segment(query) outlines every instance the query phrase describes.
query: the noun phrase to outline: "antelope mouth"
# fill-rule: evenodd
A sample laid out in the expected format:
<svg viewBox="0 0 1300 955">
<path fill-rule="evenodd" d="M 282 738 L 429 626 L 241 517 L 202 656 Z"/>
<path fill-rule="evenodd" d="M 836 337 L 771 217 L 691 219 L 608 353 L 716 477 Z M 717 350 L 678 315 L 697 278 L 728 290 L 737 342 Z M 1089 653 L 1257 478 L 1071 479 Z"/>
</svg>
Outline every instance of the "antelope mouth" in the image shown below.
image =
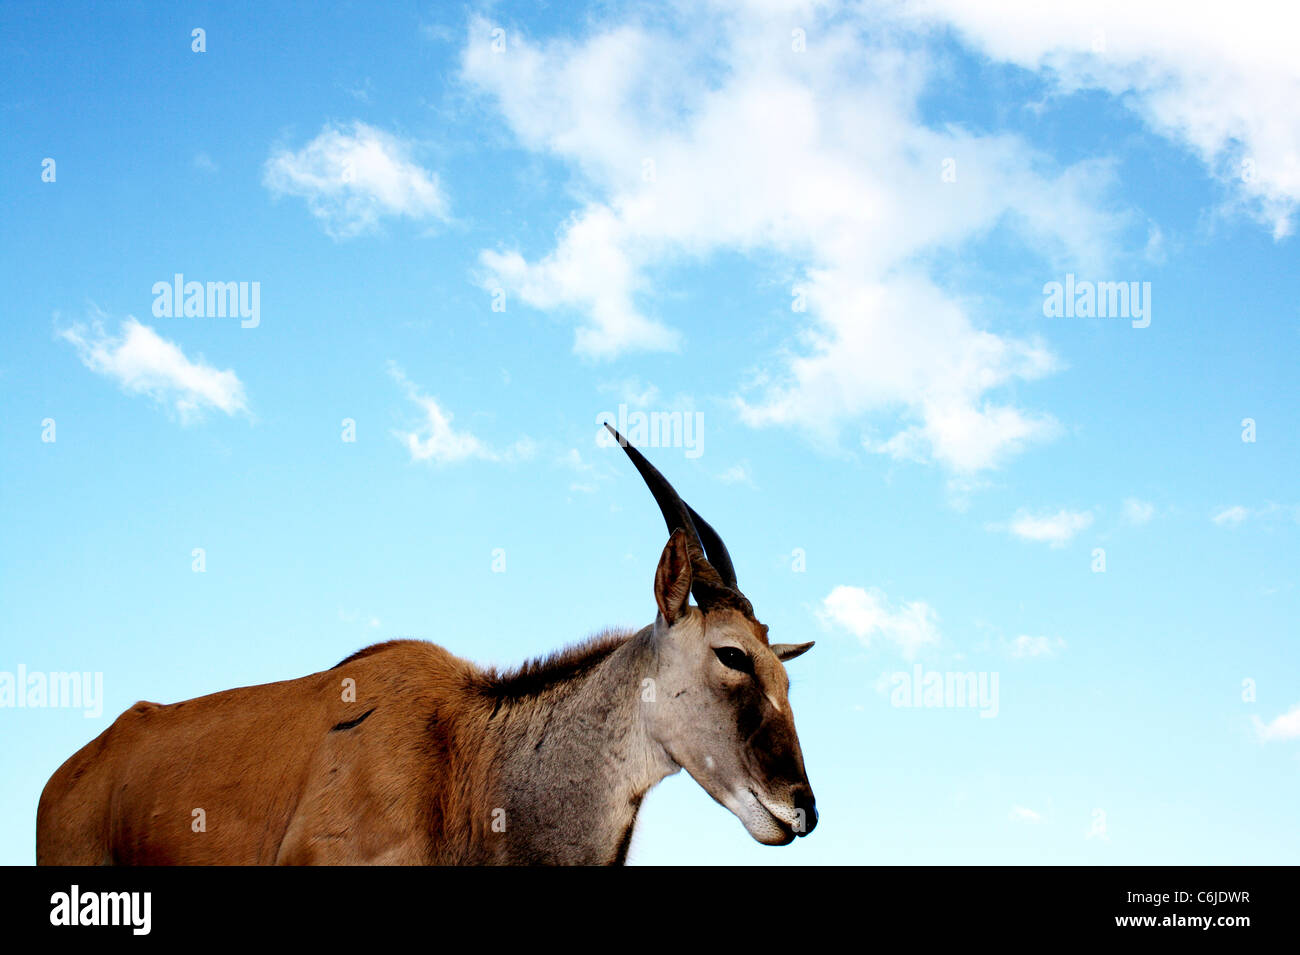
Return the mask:
<svg viewBox="0 0 1300 955">
<path fill-rule="evenodd" d="M 742 818 L 751 835 L 758 841 L 766 845 L 781 846 L 787 845 L 794 841 L 798 833 L 793 823 L 772 810 L 762 798 L 750 787 L 746 791 L 749 798 L 745 801 L 750 804 L 752 818 L 756 816 L 751 824 L 750 819 Z"/>
</svg>

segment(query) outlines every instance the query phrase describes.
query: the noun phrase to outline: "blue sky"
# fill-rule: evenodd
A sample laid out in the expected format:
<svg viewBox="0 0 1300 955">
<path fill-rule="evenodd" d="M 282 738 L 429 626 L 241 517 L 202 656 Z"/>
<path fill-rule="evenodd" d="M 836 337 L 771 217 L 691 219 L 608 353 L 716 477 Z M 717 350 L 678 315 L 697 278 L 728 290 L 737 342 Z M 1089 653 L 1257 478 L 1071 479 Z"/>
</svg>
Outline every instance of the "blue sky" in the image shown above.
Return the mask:
<svg viewBox="0 0 1300 955">
<path fill-rule="evenodd" d="M 1300 730 L 1298 433 L 1300 84 L 1282 4 L 1239 4 L 1232 22 L 1131 4 L 936 3 L 701 7 L 361 4 L 312 15 L 286 4 L 7 5 L 0 11 L 3 319 L 0 354 L 0 672 L 102 672 L 104 710 L 0 707 L 0 863 L 31 862 L 36 798 L 53 769 L 137 699 L 166 701 L 323 670 L 362 645 L 400 635 L 430 639 L 480 663 L 517 663 L 609 626 L 651 622 L 653 569 L 666 536 L 654 505 L 620 451 L 597 444 L 599 417 L 619 411 L 695 415 L 700 441 L 644 450 L 726 538 L 744 588 L 777 641 L 818 640 L 790 669 L 797 722 L 823 821 L 814 835 L 782 850 L 763 848 L 683 773 L 647 798 L 630 859 L 635 863 L 1296 863 Z M 1067 279 L 1149 286 L 1149 319 L 1046 317 L 1044 287 Z M 257 319 L 156 314 L 155 285 L 179 273 L 196 282 L 258 283 Z M 996 716 L 990 706 L 895 706 L 918 663 L 924 674 L 997 674 Z"/>
</svg>

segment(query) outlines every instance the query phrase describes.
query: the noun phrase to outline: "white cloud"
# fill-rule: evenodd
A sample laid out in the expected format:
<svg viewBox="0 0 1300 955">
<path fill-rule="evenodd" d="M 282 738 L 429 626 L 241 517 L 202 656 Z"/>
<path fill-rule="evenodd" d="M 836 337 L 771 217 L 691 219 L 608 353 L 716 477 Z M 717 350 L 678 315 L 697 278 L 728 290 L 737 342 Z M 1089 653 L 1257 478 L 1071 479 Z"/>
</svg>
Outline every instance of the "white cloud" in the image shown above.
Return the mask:
<svg viewBox="0 0 1300 955">
<path fill-rule="evenodd" d="M 897 15 L 953 25 L 966 40 L 991 57 L 1040 71 L 1060 92 L 1085 88 L 1105 89 L 1136 112 L 1156 132 L 1189 149 L 1240 196 L 1278 239 L 1291 233 L 1300 196 L 1300 125 L 1295 120 L 1295 104 L 1300 101 L 1300 61 L 1294 41 L 1300 29 L 1300 8 L 1290 0 L 1239 0 L 1228 9 L 1215 0 L 1053 0 L 1006 0 L 988 5 L 962 0 L 911 0 L 893 7 Z"/>
<path fill-rule="evenodd" d="M 273 194 L 301 196 L 329 235 L 335 238 L 352 237 L 374 229 L 384 216 L 447 220 L 448 203 L 437 176 L 413 162 L 411 145 L 395 136 L 357 121 L 347 126 L 328 123 L 317 137 L 297 152 L 280 147 L 265 163 L 263 182 Z"/>
<path fill-rule="evenodd" d="M 199 417 L 205 409 L 215 409 L 230 415 L 248 411 L 244 386 L 233 370 L 219 370 L 205 363 L 201 356 L 195 360 L 188 358 L 180 347 L 130 316 L 121 322 L 119 333 L 116 337 L 106 331 L 101 315 L 88 324 L 78 323 L 55 334 L 73 345 L 86 367 L 115 381 L 128 393 L 147 395 L 160 405 L 175 412 L 185 424 Z"/>
<path fill-rule="evenodd" d="M 458 430 L 452 426 L 452 414 L 444 409 L 436 399 L 420 392 L 395 363 L 390 362 L 388 368 L 390 374 L 400 385 L 410 400 L 419 406 L 425 418 L 418 427 L 409 431 L 398 430 L 394 433 L 408 450 L 415 461 L 431 461 L 438 464 L 454 464 L 473 459 L 496 461 L 508 461 L 531 458 L 535 449 L 532 440 L 522 438 L 503 451 L 494 450 L 468 431 Z"/>
<path fill-rule="evenodd" d="M 1067 643 L 1062 639 L 1043 636 L 1018 635 L 1009 645 L 1008 652 L 1011 657 L 1019 659 L 1027 659 L 1051 656 L 1064 649 Z"/>
<path fill-rule="evenodd" d="M 635 349 L 674 349 L 682 336 L 650 312 L 649 270 L 665 264 L 706 259 L 720 250 L 773 257 L 794 276 L 804 310 L 793 314 L 797 339 L 736 405 L 749 425 L 797 427 L 825 441 L 872 416 L 901 417 L 901 426 L 865 446 L 900 458 L 934 460 L 957 473 L 984 470 L 1058 430 L 1050 415 L 1019 408 L 998 390 L 1051 373 L 1057 362 L 1042 343 L 993 331 L 975 305 L 942 288 L 930 259 L 1007 224 L 1039 253 L 1075 263 L 1102 260 L 1116 224 L 1103 199 L 1112 175 L 1107 164 L 1090 161 L 1059 169 L 1016 137 L 925 127 L 917 115 L 931 66 L 922 53 L 869 30 L 869 14 L 822 18 L 823 11 L 800 13 L 816 52 L 791 52 L 788 12 L 755 7 L 741 16 L 728 9 L 688 15 L 677 31 L 639 26 L 601 27 L 585 38 L 533 44 L 512 28 L 506 55 L 491 52 L 489 23 L 475 18 L 461 66 L 466 82 L 491 97 L 524 147 L 560 158 L 578 172 L 582 199 L 549 251 L 531 257 L 512 247 L 483 251 L 484 285 L 507 287 L 531 306 L 576 314 L 575 352 L 604 359 Z M 942 182 L 942 163 L 957 156 L 957 182 Z"/>
<path fill-rule="evenodd" d="M 1240 504 L 1220 509 L 1210 519 L 1218 526 L 1237 526 L 1250 516 L 1250 511 Z"/>
<path fill-rule="evenodd" d="M 719 473 L 717 477 L 720 482 L 726 484 L 742 484 L 753 485 L 752 477 L 750 473 L 748 465 L 744 463 L 738 463 Z"/>
<path fill-rule="evenodd" d="M 1010 818 L 1014 821 L 1023 822 L 1034 824 L 1041 822 L 1041 815 L 1037 812 L 1029 808 L 1021 806 L 1013 806 L 1010 812 Z"/>
<path fill-rule="evenodd" d="M 1135 525 L 1142 525 L 1152 520 L 1155 514 L 1155 508 L 1153 504 L 1134 498 L 1126 498 L 1123 503 L 1123 517 L 1129 523 Z"/>
<path fill-rule="evenodd" d="M 529 263 L 516 251 L 483 251 L 481 261 L 492 275 L 483 285 L 495 288 L 499 283 L 515 291 L 527 304 L 542 310 L 576 307 L 586 312 L 590 323 L 578 326 L 574 350 L 589 357 L 611 358 L 628 349 L 675 350 L 679 342 L 679 333 L 638 312 L 632 301 L 641 284 L 640 276 L 627 253 L 621 247 L 621 229 L 608 209 L 593 209 L 568 223 L 561 246 L 538 263 Z"/>
<path fill-rule="evenodd" d="M 842 585 L 834 588 L 824 600 L 817 614 L 824 625 L 845 629 L 869 648 L 876 637 L 896 645 L 905 659 L 912 659 L 920 649 L 939 642 L 938 616 L 934 609 L 920 600 L 892 605 L 883 591 L 876 588 L 867 589 Z"/>
<path fill-rule="evenodd" d="M 1066 544 L 1079 532 L 1093 524 L 1093 516 L 1090 511 L 1074 512 L 1063 509 L 1054 513 L 1034 514 L 1024 511 L 1017 512 L 1005 529 L 1024 540 L 1047 543 L 1054 547 L 1060 547 Z"/>
<path fill-rule="evenodd" d="M 1268 723 L 1264 723 L 1258 716 L 1252 718 L 1259 737 L 1264 741 L 1284 741 L 1300 739 L 1300 704 L 1296 704 L 1284 714 L 1280 715 Z"/>
</svg>

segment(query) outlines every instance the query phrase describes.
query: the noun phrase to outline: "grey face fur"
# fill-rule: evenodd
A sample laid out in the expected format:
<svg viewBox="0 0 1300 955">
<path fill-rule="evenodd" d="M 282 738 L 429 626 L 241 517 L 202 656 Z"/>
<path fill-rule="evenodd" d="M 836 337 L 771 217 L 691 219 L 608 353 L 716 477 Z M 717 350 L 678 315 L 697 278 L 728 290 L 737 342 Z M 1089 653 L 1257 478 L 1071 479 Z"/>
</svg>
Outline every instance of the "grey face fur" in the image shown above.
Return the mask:
<svg viewBox="0 0 1300 955">
<path fill-rule="evenodd" d="M 815 801 L 807 778 L 788 697 L 789 681 L 782 659 L 793 659 L 812 645 L 768 645 L 765 626 L 732 606 L 702 610 L 687 603 L 693 566 L 681 530 L 667 543 L 656 578 L 656 598 L 660 609 L 653 629 L 655 701 L 644 705 L 649 736 L 660 744 L 674 763 L 685 768 L 708 793 L 737 816 L 755 840 L 768 845 L 783 845 L 812 830 L 817 820 Z"/>
</svg>

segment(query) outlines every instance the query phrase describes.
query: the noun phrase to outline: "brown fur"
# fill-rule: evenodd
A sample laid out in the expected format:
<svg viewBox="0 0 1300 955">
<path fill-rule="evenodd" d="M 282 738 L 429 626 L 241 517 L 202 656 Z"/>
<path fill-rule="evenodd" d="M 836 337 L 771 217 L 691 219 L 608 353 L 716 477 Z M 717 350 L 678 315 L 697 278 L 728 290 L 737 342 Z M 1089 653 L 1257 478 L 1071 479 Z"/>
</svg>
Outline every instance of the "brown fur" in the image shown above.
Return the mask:
<svg viewBox="0 0 1300 955">
<path fill-rule="evenodd" d="M 561 690 L 627 642 L 631 632 L 604 632 L 587 642 L 505 673 L 483 670 L 426 641 L 396 640 L 362 649 L 329 670 L 295 680 L 235 689 L 175 704 L 137 703 L 54 773 L 42 794 L 37 815 L 38 864 L 246 864 L 357 863 L 419 864 L 511 861 L 486 809 L 507 803 L 493 769 L 520 727 L 536 719 L 537 699 Z M 343 680 L 355 680 L 355 702 L 343 701 Z M 206 814 L 206 831 L 194 832 L 198 808 Z M 369 713 L 351 728 L 339 727 Z"/>
</svg>

